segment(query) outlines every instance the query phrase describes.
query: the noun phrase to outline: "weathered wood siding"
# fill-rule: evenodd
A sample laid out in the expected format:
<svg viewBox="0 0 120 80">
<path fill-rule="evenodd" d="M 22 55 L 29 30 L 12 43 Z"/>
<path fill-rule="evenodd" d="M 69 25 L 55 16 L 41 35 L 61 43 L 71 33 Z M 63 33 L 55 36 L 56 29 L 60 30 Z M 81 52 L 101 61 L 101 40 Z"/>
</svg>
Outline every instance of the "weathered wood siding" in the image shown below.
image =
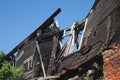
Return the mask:
<svg viewBox="0 0 120 80">
<path fill-rule="evenodd" d="M 100 0 L 100 2 L 93 8 L 93 12 L 88 16 L 88 20 L 87 27 L 85 33 L 83 42 L 83 46 L 90 44 L 92 44 L 96 42 L 101 40 L 102 41 L 106 44 L 107 43 L 109 39 L 111 39 L 116 32 L 115 28 L 116 29 L 120 28 L 116 26 L 120 26 L 118 23 L 119 21 L 119 12 L 120 0 Z"/>
<path fill-rule="evenodd" d="M 33 56 L 34 52 L 35 42 L 33 41 L 26 41 L 26 42 L 22 47 L 22 48 L 18 50 L 18 53 L 16 59 L 16 66 L 21 66 L 27 62 L 26 60 L 32 56 Z"/>
</svg>

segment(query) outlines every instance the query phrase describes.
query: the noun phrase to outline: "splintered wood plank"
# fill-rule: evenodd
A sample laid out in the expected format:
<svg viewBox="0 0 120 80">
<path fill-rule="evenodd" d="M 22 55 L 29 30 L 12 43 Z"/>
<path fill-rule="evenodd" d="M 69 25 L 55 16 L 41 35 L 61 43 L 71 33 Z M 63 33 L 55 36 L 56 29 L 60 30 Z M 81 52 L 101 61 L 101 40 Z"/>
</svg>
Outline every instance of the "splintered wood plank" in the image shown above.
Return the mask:
<svg viewBox="0 0 120 80">
<path fill-rule="evenodd" d="M 39 77 L 31 79 L 32 80 L 56 80 L 54 79 L 59 78 L 59 76 L 49 76 L 45 77 Z"/>
</svg>

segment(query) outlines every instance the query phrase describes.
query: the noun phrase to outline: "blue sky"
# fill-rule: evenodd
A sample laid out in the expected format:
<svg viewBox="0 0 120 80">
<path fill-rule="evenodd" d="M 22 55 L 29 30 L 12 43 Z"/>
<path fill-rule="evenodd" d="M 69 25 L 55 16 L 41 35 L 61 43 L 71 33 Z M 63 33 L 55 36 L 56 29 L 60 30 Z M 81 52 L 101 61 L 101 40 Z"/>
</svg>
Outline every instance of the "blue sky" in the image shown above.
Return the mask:
<svg viewBox="0 0 120 80">
<path fill-rule="evenodd" d="M 62 10 L 62 12 L 54 19 L 57 20 L 59 23 L 60 29 L 67 28 L 65 27 L 69 27 L 74 23 L 72 22 L 80 21 L 86 17 L 90 10 L 95 0 L 0 0 L 0 50 L 2 50 L 6 53 L 10 52 L 14 47 L 15 47 L 23 40 L 35 30 L 53 13 L 57 8 L 61 8 Z"/>
</svg>

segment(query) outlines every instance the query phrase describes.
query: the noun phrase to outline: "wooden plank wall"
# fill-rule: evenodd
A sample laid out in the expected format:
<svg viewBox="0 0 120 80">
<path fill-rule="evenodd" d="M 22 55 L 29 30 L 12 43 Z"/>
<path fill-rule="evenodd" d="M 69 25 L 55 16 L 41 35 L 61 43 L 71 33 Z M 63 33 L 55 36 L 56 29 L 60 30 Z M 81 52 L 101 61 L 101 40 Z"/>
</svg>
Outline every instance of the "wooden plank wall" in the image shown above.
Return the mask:
<svg viewBox="0 0 120 80">
<path fill-rule="evenodd" d="M 83 44 L 81 45 L 86 46 L 84 45 L 91 43 L 92 45 L 92 41 L 94 44 L 93 40 L 99 41 L 100 40 L 104 41 L 104 42 L 106 41 L 107 43 L 109 33 L 108 32 L 111 22 L 110 23 L 111 19 L 111 15 L 109 18 L 108 16 L 113 12 L 115 8 L 119 6 L 120 2 L 120 0 L 101 0 L 98 4 L 93 10 L 93 11 L 88 17 L 88 21 L 87 28 L 85 32 L 83 40 Z M 98 37 L 93 37 L 96 36 Z M 103 39 L 100 39 L 101 38 Z"/>
<path fill-rule="evenodd" d="M 120 0 L 101 0 L 98 4 L 93 10 L 92 14 L 87 18 L 89 18 L 88 23 L 87 29 L 88 28 L 90 28 L 96 26 L 102 22 L 111 12 L 115 9 L 120 2 Z"/>
</svg>

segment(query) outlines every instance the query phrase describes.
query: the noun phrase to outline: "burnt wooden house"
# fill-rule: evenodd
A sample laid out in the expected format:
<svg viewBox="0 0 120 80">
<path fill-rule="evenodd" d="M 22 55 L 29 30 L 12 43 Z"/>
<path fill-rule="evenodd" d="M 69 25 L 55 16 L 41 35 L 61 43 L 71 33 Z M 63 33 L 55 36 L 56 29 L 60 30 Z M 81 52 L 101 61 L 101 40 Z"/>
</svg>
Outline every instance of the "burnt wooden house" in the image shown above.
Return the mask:
<svg viewBox="0 0 120 80">
<path fill-rule="evenodd" d="M 7 55 L 8 59 L 13 61 L 13 65 L 18 66 L 23 66 L 25 70 L 22 77 L 25 79 L 30 79 L 34 77 L 44 76 L 47 74 L 45 73 L 48 69 L 49 63 L 52 54 L 56 53 L 60 50 L 60 46 L 59 44 L 60 42 L 58 34 L 59 30 L 58 26 L 56 21 L 54 21 L 54 17 L 62 10 L 58 9 L 59 10 L 55 10 L 57 11 L 51 15 L 44 23 L 29 36 L 17 46 L 8 54 Z M 41 61 L 42 58 L 42 62 Z M 41 65 L 42 64 L 42 67 Z"/>
<path fill-rule="evenodd" d="M 26 69 L 25 70 L 22 76 L 25 80 L 33 79 L 33 80 L 37 77 L 43 77 L 44 79 L 48 77 L 51 78 L 57 78 L 57 80 L 67 80 L 76 76 L 80 79 L 84 74 L 89 73 L 90 77 L 90 80 L 95 80 L 102 76 L 103 76 L 102 71 L 103 62 L 101 53 L 106 49 L 107 49 L 110 44 L 116 43 L 120 43 L 120 0 L 95 0 L 95 2 L 92 8 L 86 18 L 80 22 L 76 22 L 69 28 L 65 28 L 67 29 L 60 30 L 56 21 L 54 21 L 54 17 L 62 10 L 59 9 L 52 15 L 37 29 L 29 36 L 16 47 L 9 53 L 6 55 L 8 59 L 12 61 L 13 65 L 18 66 L 22 66 Z M 66 43 L 61 46 L 62 42 L 63 41 L 61 40 L 68 36 Z M 79 35 L 80 36 L 82 37 L 80 39 Z M 91 73 L 88 72 L 91 70 Z M 95 69 L 99 67 L 99 69 Z"/>
</svg>

